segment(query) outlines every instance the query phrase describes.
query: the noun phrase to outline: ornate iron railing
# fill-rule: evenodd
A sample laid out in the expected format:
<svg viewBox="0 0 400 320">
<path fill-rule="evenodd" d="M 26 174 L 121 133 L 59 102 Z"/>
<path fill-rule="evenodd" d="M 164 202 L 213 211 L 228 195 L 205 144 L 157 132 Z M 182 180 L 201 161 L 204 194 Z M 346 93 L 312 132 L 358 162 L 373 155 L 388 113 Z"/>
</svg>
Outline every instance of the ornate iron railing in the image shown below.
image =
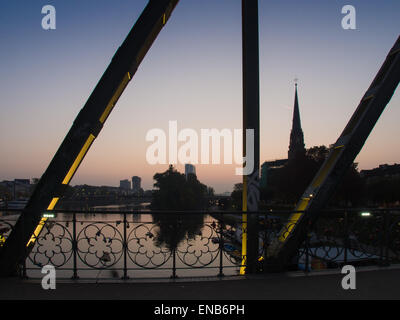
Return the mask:
<svg viewBox="0 0 400 320">
<path fill-rule="evenodd" d="M 306 271 L 330 268 L 338 268 L 346 264 L 359 265 L 376 265 L 385 266 L 400 262 L 400 209 L 355 209 L 327 210 L 320 214 L 318 219 L 313 225 L 309 224 L 306 227 L 306 240 L 299 246 L 297 254 L 293 259 L 290 269 L 300 269 Z M 266 217 L 264 233 L 268 235 L 268 239 L 264 245 L 265 249 L 281 234 L 293 226 L 281 216 L 282 212 L 274 217 L 270 215 Z M 292 213 L 288 211 L 287 216 Z"/>
<path fill-rule="evenodd" d="M 40 234 L 35 240 L 33 248 L 21 268 L 23 276 L 39 277 L 42 266 L 50 264 L 56 267 L 58 276 L 75 278 L 82 277 L 116 277 L 126 278 L 168 276 L 177 277 L 178 273 L 187 276 L 236 274 L 241 261 L 240 235 L 235 238 L 228 238 L 237 232 L 238 218 L 231 217 L 231 225 L 224 224 L 223 219 L 201 212 L 187 212 L 183 213 L 161 212 L 77 211 L 73 212 L 51 211 L 57 216 L 43 221 L 43 228 Z M 16 219 L 9 219 L 4 215 L 0 220 L 0 224 L 3 228 L 2 236 L 5 240 L 12 229 Z"/>
<path fill-rule="evenodd" d="M 35 240 L 34 245 L 27 259 L 21 263 L 21 275 L 25 277 L 41 277 L 41 267 L 50 264 L 55 266 L 58 278 L 146 278 L 188 276 L 217 276 L 238 274 L 243 262 L 241 248 L 242 224 L 240 212 L 172 212 L 68 211 L 60 211 L 54 210 L 55 217 L 47 219 L 40 234 Z M 290 268 L 296 270 L 301 269 L 306 271 L 325 268 L 336 268 L 345 264 L 362 265 L 372 264 L 387 265 L 400 262 L 400 210 L 371 210 L 349 209 L 324 212 L 314 225 L 308 226 L 306 239 L 299 247 L 297 256 L 293 260 Z M 269 246 L 288 225 L 287 220 L 291 212 L 252 213 L 258 216 L 259 255 L 257 259 L 258 270 L 267 270 L 268 259 L 263 259 Z M 10 233 L 16 220 L 17 211 L 11 211 L 12 215 L 0 215 L 0 248 Z"/>
</svg>

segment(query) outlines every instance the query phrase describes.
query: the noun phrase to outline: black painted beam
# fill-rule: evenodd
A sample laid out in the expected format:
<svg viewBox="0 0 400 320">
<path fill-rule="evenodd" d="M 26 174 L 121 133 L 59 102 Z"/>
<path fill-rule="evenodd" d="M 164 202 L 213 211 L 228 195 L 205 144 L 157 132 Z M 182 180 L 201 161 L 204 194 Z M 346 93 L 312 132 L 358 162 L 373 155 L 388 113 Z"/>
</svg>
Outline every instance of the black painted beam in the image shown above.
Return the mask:
<svg viewBox="0 0 400 320">
<path fill-rule="evenodd" d="M 259 28 L 258 5 L 258 0 L 242 0 L 242 46 L 243 98 L 243 154 L 248 157 L 246 150 L 247 143 L 246 138 L 246 129 L 254 129 L 254 147 L 253 170 L 248 174 L 244 174 L 243 179 L 243 211 L 252 212 L 258 211 L 259 193 L 259 167 L 260 163 L 259 159 L 260 155 L 259 130 L 260 125 L 259 112 Z M 258 256 L 258 243 L 257 220 L 257 215 L 253 214 L 244 214 L 243 219 L 245 222 L 243 230 L 244 231 L 242 252 L 245 253 L 245 262 L 246 266 L 245 273 L 254 273 L 256 270 L 256 263 Z"/>
<path fill-rule="evenodd" d="M 116 52 L 111 62 L 82 109 L 79 113 L 65 138 L 36 187 L 26 207 L 20 216 L 13 230 L 0 251 L 0 276 L 7 276 L 14 273 L 18 264 L 26 258 L 33 244 L 30 240 L 37 227 L 41 221 L 43 212 L 53 209 L 78 168 L 82 160 L 102 128 L 107 118 L 127 85 L 134 75 L 144 57 L 159 33 L 168 20 L 179 0 L 150 0 L 142 13 L 122 44 Z M 28 247 L 28 240 L 31 244 Z"/>
<path fill-rule="evenodd" d="M 270 265 L 279 268 L 284 268 L 290 261 L 305 238 L 308 226 L 312 225 L 318 218 L 322 209 L 327 205 L 335 190 L 361 150 L 383 111 L 395 92 L 400 80 L 400 36 L 388 54 L 384 62 L 370 86 L 362 98 L 356 110 L 336 142 L 332 147 L 325 161 L 302 196 L 296 207 L 296 212 L 289 219 L 288 223 L 281 231 L 279 236 L 268 249 L 268 261 Z"/>
</svg>

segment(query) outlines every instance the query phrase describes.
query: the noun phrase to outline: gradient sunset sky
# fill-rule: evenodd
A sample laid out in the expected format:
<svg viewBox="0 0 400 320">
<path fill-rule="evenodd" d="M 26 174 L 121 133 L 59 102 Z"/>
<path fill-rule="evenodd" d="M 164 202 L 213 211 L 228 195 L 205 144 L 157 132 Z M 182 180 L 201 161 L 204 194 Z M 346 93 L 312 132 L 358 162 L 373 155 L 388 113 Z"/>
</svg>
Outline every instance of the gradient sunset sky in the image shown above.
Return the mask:
<svg viewBox="0 0 400 320">
<path fill-rule="evenodd" d="M 40 1 L 1 0 L 0 5 L 0 111 L 0 180 L 40 177 L 118 48 L 146 5 L 147 0 L 74 0 Z M 294 77 L 299 78 L 298 92 L 301 117 L 306 147 L 333 144 L 337 139 L 400 33 L 400 0 L 279 0 L 259 0 L 260 30 L 260 83 L 261 161 L 287 157 L 294 96 Z M 145 140 L 147 131 L 154 128 L 168 129 L 168 120 L 178 120 L 178 129 L 193 128 L 200 134 L 200 128 L 234 129 L 242 127 L 241 0 L 181 0 L 166 26 L 161 32 L 88 153 L 71 184 L 118 185 L 120 180 L 136 175 L 142 177 L 142 185 L 146 190 L 152 187 L 154 173 L 166 170 L 168 165 L 150 165 L 145 161 L 146 150 L 151 143 Z M 372 168 L 384 163 L 400 163 L 399 127 L 400 111 L 400 93 L 398 89 L 356 160 L 361 169 Z M 217 192 L 231 191 L 234 183 L 242 181 L 235 173 L 235 165 L 197 165 L 196 169 L 199 180 L 215 188 Z M 44 31 L 41 27 L 41 9 L 46 3 L 56 7 L 57 30 Z M 356 8 L 357 30 L 343 30 L 341 8 L 349 3 Z M 181 172 L 184 165 L 177 165 Z"/>
</svg>

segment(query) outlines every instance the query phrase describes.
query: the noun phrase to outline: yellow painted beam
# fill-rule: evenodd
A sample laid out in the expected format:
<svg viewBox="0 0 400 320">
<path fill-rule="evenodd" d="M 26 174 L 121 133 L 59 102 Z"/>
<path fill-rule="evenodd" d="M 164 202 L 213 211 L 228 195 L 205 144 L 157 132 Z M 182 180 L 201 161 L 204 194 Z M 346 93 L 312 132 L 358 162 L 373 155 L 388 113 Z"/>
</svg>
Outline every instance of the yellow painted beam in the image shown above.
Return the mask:
<svg viewBox="0 0 400 320">
<path fill-rule="evenodd" d="M 240 269 L 240 274 L 243 275 L 245 274 L 247 259 L 247 213 L 243 213 L 242 218 L 242 261 Z M 242 210 L 243 212 L 247 212 L 247 176 L 243 176 L 243 183 L 242 204 Z"/>
<path fill-rule="evenodd" d="M 26 246 L 29 247 L 32 243 L 33 245 L 42 230 L 48 218 L 42 218 L 39 223 L 31 237 Z M 49 205 L 47 209 L 48 210 L 50 211 L 54 209 L 55 206 L 59 199 L 60 198 L 57 197 L 53 198 Z"/>
<path fill-rule="evenodd" d="M 67 174 L 62 182 L 63 185 L 69 184 L 69 183 L 78 167 L 86 153 L 91 145 L 95 138 L 94 134 L 90 134 L 84 145 L 76 158 Z"/>
<path fill-rule="evenodd" d="M 111 112 L 116 103 L 131 79 L 131 76 L 129 72 L 127 72 L 124 77 L 114 94 L 109 102 L 106 107 L 99 120 L 103 125 L 104 123 Z"/>
</svg>

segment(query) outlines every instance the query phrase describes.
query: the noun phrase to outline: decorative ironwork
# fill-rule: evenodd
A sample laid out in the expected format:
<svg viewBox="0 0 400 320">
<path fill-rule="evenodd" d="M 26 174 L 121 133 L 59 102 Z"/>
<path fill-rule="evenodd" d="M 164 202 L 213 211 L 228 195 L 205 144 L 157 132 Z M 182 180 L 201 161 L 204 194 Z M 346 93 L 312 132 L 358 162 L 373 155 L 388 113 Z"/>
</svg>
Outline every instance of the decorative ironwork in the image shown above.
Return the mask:
<svg viewBox="0 0 400 320">
<path fill-rule="evenodd" d="M 243 233 L 242 225 L 240 220 L 235 224 L 231 225 L 227 225 L 221 226 L 220 232 L 222 241 L 221 244 L 225 258 L 233 264 L 240 264 L 242 261 L 242 254 L 241 241 Z M 243 230 L 246 232 L 246 229 Z"/>
<path fill-rule="evenodd" d="M 6 220 L 0 219 L 0 247 L 1 247 L 8 237 L 13 229 L 13 224 Z"/>
<path fill-rule="evenodd" d="M 65 212 L 56 218 L 47 220 L 40 235 L 35 239 L 34 247 L 26 262 L 25 271 L 36 270 L 47 264 L 51 264 L 75 277 L 83 270 L 110 270 L 114 275 L 121 269 L 125 278 L 135 277 L 139 270 L 157 270 L 170 271 L 173 277 L 179 276 L 180 270 L 207 270 L 204 275 L 238 274 L 243 260 L 241 248 L 242 224 L 240 213 L 214 213 L 210 214 L 194 213 L 174 214 L 140 213 L 143 219 L 136 213 L 128 212 L 113 213 L 107 212 L 84 212 L 76 213 Z M 360 215 L 360 210 L 342 211 L 324 213 L 313 225 L 307 226 L 305 241 L 301 244 L 290 268 L 295 269 L 312 270 L 326 268 L 336 268 L 346 264 L 360 265 L 377 264 L 383 265 L 400 262 L 400 210 L 372 210 Z M 291 212 L 270 214 L 257 213 L 259 246 L 258 266 L 264 270 L 263 258 L 270 247 L 292 227 L 288 218 Z M 5 240 L 16 222 L 3 215 L 0 220 L 0 238 Z M 91 276 L 99 274 L 95 272 Z"/>
<path fill-rule="evenodd" d="M 28 258 L 35 265 L 41 267 L 48 264 L 58 267 L 64 266 L 71 258 L 73 251 L 73 237 L 67 228 L 62 224 L 52 221 L 46 221 L 40 234 L 36 239 L 34 248 Z"/>
<path fill-rule="evenodd" d="M 386 254 L 388 262 L 397 263 L 400 261 L 400 216 L 394 216 L 390 222 L 389 228 L 389 232 L 386 235 L 387 249 Z"/>
<path fill-rule="evenodd" d="M 220 245 L 211 239 L 220 239 L 216 231 L 211 225 L 205 224 L 203 228 L 192 238 L 187 235 L 184 240 L 176 249 L 179 260 L 185 265 L 192 268 L 199 268 L 211 265 L 215 261 L 218 256 L 220 252 Z"/>
<path fill-rule="evenodd" d="M 129 234 L 127 241 L 127 249 L 128 255 L 131 261 L 136 265 L 140 267 L 150 269 L 154 268 L 158 268 L 162 266 L 170 259 L 171 255 L 171 251 L 167 248 L 163 246 L 157 246 L 156 242 L 157 226 L 145 224 L 141 224 L 133 228 L 133 229 Z"/>
<path fill-rule="evenodd" d="M 124 241 L 122 236 L 118 229 L 109 223 L 101 222 L 95 222 L 97 223 L 92 223 L 84 227 L 77 236 L 77 248 L 78 256 L 85 265 L 96 269 L 109 268 L 115 265 L 121 258 L 123 254 Z"/>
<path fill-rule="evenodd" d="M 308 271 L 314 269 L 336 268 L 346 264 L 359 265 L 382 264 L 384 259 L 388 259 L 387 249 L 390 244 L 385 239 L 386 235 L 389 231 L 385 223 L 386 219 L 384 214 L 390 214 L 380 211 L 363 215 L 358 212 L 345 212 L 322 216 L 314 225 L 309 227 L 307 231 L 307 238 L 298 251 L 298 264 L 300 268 Z"/>
</svg>

